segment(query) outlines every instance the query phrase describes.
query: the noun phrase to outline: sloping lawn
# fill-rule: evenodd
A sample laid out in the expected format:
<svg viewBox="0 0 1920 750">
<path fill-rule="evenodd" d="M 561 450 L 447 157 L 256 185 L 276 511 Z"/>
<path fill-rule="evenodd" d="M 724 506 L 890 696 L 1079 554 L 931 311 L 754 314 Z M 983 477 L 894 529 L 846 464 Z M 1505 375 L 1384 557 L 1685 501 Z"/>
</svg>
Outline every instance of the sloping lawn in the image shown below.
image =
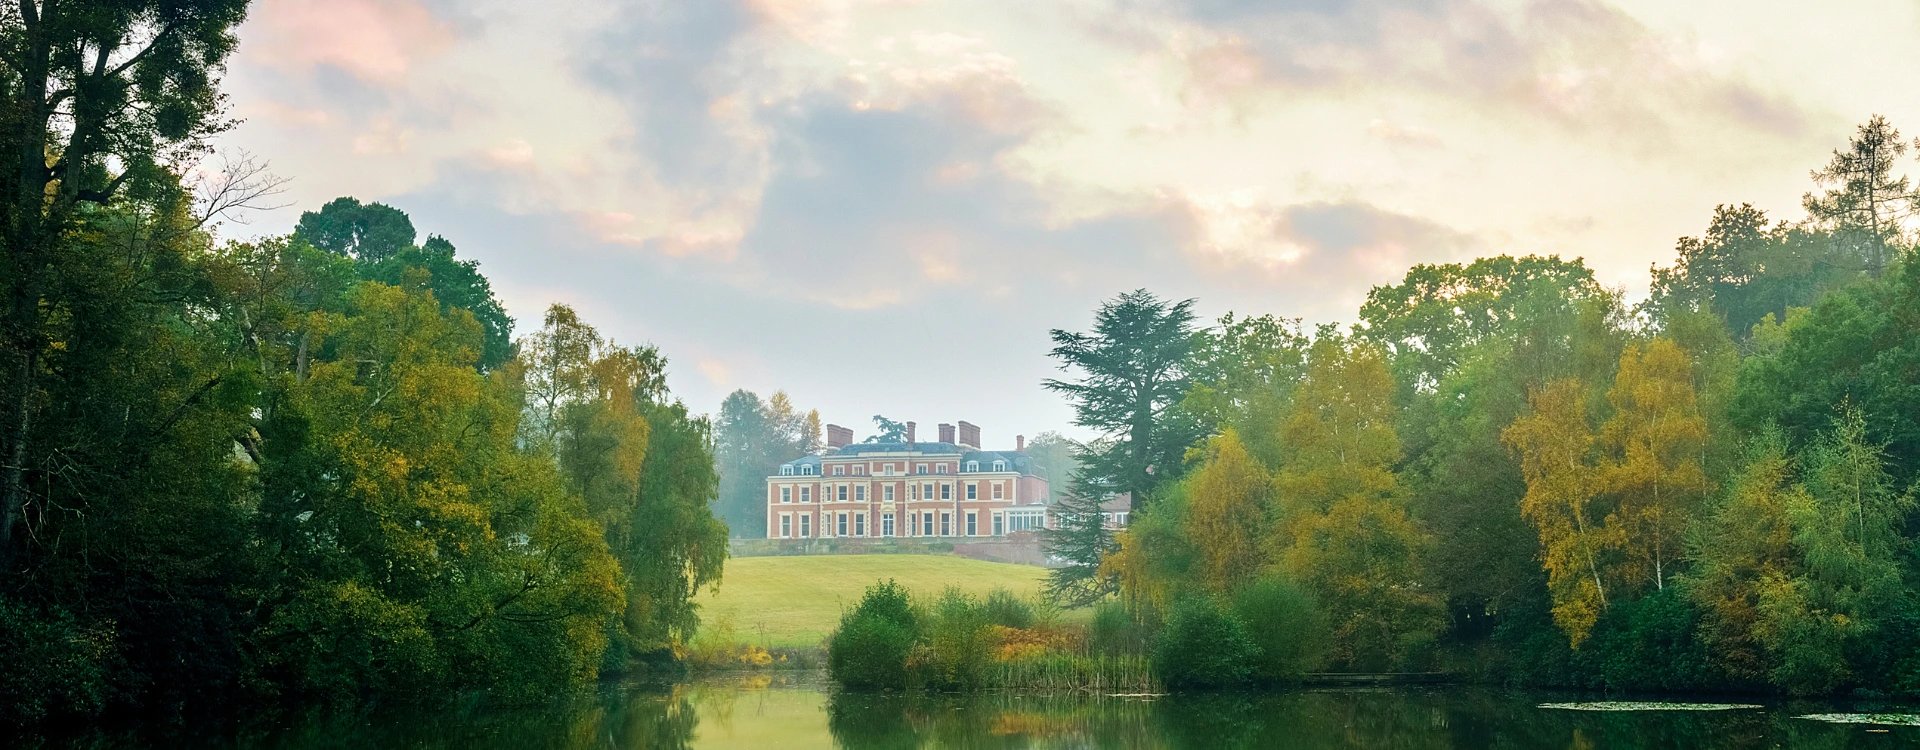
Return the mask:
<svg viewBox="0 0 1920 750">
<path fill-rule="evenodd" d="M 1044 568 L 938 555 L 870 554 L 852 555 L 746 557 L 729 559 L 718 592 L 700 596 L 702 622 L 717 623 L 728 619 L 740 640 L 767 646 L 817 646 L 837 624 L 843 609 L 856 603 L 866 588 L 877 581 L 892 578 L 918 596 L 932 597 L 950 585 L 980 596 L 999 586 L 1029 600 L 1038 596 L 1048 571 Z"/>
</svg>

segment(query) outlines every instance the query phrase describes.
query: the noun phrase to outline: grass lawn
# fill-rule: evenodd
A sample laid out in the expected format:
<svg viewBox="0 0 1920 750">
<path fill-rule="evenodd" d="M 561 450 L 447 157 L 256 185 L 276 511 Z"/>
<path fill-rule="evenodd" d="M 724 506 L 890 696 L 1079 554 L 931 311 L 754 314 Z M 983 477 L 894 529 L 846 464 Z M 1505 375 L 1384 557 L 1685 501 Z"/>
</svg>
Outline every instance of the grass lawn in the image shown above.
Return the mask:
<svg viewBox="0 0 1920 750">
<path fill-rule="evenodd" d="M 700 596 L 702 622 L 712 624 L 730 621 L 739 640 L 769 646 L 817 646 L 836 625 L 844 608 L 854 605 L 867 587 L 881 579 L 892 578 L 919 596 L 934 596 L 950 585 L 980 595 L 1001 586 L 1024 598 L 1036 599 L 1048 572 L 1045 568 L 938 555 L 867 554 L 845 555 L 745 557 L 728 559 L 718 592 Z"/>
</svg>

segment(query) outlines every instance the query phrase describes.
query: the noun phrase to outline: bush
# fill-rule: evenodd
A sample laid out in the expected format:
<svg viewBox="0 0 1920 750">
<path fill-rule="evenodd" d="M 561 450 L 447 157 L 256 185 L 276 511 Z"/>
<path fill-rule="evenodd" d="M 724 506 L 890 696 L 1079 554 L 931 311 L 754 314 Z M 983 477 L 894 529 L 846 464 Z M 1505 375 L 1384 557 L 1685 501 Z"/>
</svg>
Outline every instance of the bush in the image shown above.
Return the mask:
<svg viewBox="0 0 1920 750">
<path fill-rule="evenodd" d="M 1033 606 L 1004 588 L 996 588 L 989 593 L 984 602 L 986 616 L 991 624 L 1018 629 L 1028 629 L 1033 627 L 1036 617 Z"/>
<path fill-rule="evenodd" d="M 919 635 L 919 625 L 906 590 L 892 580 L 869 586 L 857 607 L 843 615 L 840 626 L 829 639 L 828 667 L 831 678 L 843 686 L 857 690 L 903 688 L 907 682 L 907 662 Z"/>
<path fill-rule="evenodd" d="M 1123 603 L 1109 600 L 1096 604 L 1087 631 L 1087 644 L 1090 652 L 1101 655 L 1143 655 L 1148 651 L 1151 640 L 1146 627 L 1139 622 Z"/>
<path fill-rule="evenodd" d="M 1245 626 L 1258 652 L 1252 664 L 1252 678 L 1264 682 L 1278 682 L 1295 680 L 1324 663 L 1327 650 L 1328 626 L 1324 614 L 1311 594 L 1293 582 L 1280 577 L 1267 577 L 1256 581 L 1235 593 L 1232 604 L 1234 613 Z"/>
<path fill-rule="evenodd" d="M 110 674 L 118 665 L 115 633 L 108 624 L 83 624 L 65 610 L 40 611 L 0 599 L 0 735 L 4 735 L 3 727 L 10 723 L 32 723 L 54 718 L 86 717 L 102 712 L 110 696 Z"/>
<path fill-rule="evenodd" d="M 971 689 L 982 684 L 993 643 L 989 630 L 990 625 L 987 608 L 978 600 L 954 588 L 949 588 L 941 595 L 926 618 L 927 647 L 917 665 L 924 684 L 933 687 L 956 689 Z"/>
<path fill-rule="evenodd" d="M 1230 686 L 1245 682 L 1251 673 L 1250 665 L 1258 654 L 1258 649 L 1237 617 L 1221 607 L 1211 597 L 1188 597 L 1176 603 L 1154 648 L 1153 659 L 1154 670 L 1166 687 L 1172 690 L 1203 689 Z"/>
</svg>

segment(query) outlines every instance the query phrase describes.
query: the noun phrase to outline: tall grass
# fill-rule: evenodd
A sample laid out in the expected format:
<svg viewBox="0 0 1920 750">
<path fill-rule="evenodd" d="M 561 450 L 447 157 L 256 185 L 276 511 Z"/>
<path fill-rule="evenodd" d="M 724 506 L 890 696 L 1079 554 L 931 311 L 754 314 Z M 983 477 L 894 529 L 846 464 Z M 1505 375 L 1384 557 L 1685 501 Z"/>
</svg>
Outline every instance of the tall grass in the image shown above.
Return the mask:
<svg viewBox="0 0 1920 750">
<path fill-rule="evenodd" d="M 1092 655 L 1050 652 L 1004 661 L 996 661 L 988 671 L 987 683 L 992 688 L 1051 692 L 1128 693 L 1159 693 L 1160 686 L 1153 676 L 1148 658 L 1136 655 Z"/>
</svg>

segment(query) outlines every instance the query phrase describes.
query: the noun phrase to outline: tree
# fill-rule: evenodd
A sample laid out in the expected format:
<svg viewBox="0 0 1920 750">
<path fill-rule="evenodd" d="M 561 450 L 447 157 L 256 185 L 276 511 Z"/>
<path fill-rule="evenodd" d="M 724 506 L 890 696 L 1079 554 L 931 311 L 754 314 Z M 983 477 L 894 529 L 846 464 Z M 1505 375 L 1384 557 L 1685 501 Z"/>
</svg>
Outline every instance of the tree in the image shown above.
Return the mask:
<svg viewBox="0 0 1920 750">
<path fill-rule="evenodd" d="M 1066 489 L 1076 478 L 1079 470 L 1078 451 L 1073 441 L 1054 431 L 1044 431 L 1027 442 L 1027 452 L 1032 459 L 1035 474 L 1047 480 L 1051 486 Z"/>
<path fill-rule="evenodd" d="M 1520 508 L 1538 532 L 1542 564 L 1547 573 L 1554 620 L 1566 634 L 1574 649 L 1584 642 L 1607 605 L 1607 579 L 1612 577 L 1611 554 L 1626 542 L 1620 527 L 1604 524 L 1599 498 L 1600 480 L 1594 458 L 1596 441 L 1586 417 L 1586 386 L 1577 379 L 1561 379 L 1531 393 L 1529 412 L 1513 422 L 1503 433 L 1503 441 L 1519 456 L 1527 489 Z"/>
<path fill-rule="evenodd" d="M 1198 332 L 1191 365 L 1193 385 L 1179 407 L 1182 415 L 1195 421 L 1199 429 L 1210 431 L 1226 427 L 1239 427 L 1250 450 L 1263 461 L 1277 461 L 1277 448 L 1266 439 L 1271 432 L 1264 427 L 1279 422 L 1295 387 L 1304 371 L 1307 349 L 1311 342 L 1298 319 L 1288 320 L 1267 316 L 1237 317 L 1231 312 L 1220 318 L 1215 328 Z"/>
<path fill-rule="evenodd" d="M 1196 548 L 1199 584 L 1215 593 L 1224 593 L 1257 576 L 1268 565 L 1266 542 L 1271 515 L 1270 496 L 1273 478 L 1251 457 L 1235 430 L 1229 429 L 1207 443 L 1207 457 L 1189 479 L 1185 532 Z"/>
<path fill-rule="evenodd" d="M 0 245 L 7 249 L 0 268 L 0 357 L 4 357 L 0 438 L 0 570 L 9 570 L 17 547 L 13 536 L 31 488 L 30 467 L 48 465 L 41 453 L 53 447 L 38 440 L 34 419 L 49 402 L 42 383 L 51 373 L 45 360 L 55 343 L 49 325 L 73 305 L 87 303 L 91 288 L 62 281 L 67 272 L 104 262 L 100 245 L 76 240 L 75 230 L 94 219 L 93 207 L 177 205 L 183 193 L 177 173 L 205 151 L 207 140 L 229 124 L 220 117 L 219 74 L 236 41 L 233 30 L 245 16 L 246 0 L 140 0 L 127 2 L 19 3 L 0 11 L 0 45 L 7 63 L 0 67 L 0 93 L 6 100 L 0 120 L 0 151 L 11 161 L 0 197 Z"/>
<path fill-rule="evenodd" d="M 865 438 L 863 442 L 870 443 L 903 443 L 907 441 L 907 430 L 904 423 L 892 420 L 877 414 L 872 417 L 876 427 L 876 433 Z"/>
<path fill-rule="evenodd" d="M 1912 209 L 1913 193 L 1907 176 L 1893 176 L 1893 165 L 1907 152 L 1908 144 L 1885 117 L 1876 114 L 1859 127 L 1845 150 L 1836 150 L 1827 166 L 1810 173 L 1816 184 L 1826 188 L 1823 194 L 1807 193 L 1802 202 L 1811 219 L 1833 229 L 1843 239 L 1851 242 L 1865 270 L 1876 275 L 1888 266 L 1905 239 L 1901 223 Z"/>
<path fill-rule="evenodd" d="M 1748 442 L 1744 463 L 1688 544 L 1695 563 L 1686 592 L 1698 603 L 1703 614 L 1702 641 L 1719 658 L 1720 666 L 1736 679 L 1760 685 L 1770 676 L 1773 661 L 1756 635 L 1760 624 L 1762 591 L 1789 578 L 1798 566 L 1791 542 L 1792 529 L 1787 508 L 1803 503 L 1804 490 L 1794 484 L 1795 472 L 1782 435 L 1777 429 L 1768 429 Z"/>
<path fill-rule="evenodd" d="M 1630 566 L 1625 572 L 1631 579 L 1651 579 L 1657 588 L 1664 590 L 1669 568 L 1681 555 L 1683 534 L 1710 488 L 1703 462 L 1708 437 L 1706 423 L 1698 408 L 1690 358 L 1670 339 L 1656 337 L 1644 347 L 1629 347 L 1623 355 L 1608 399 L 1613 407 L 1613 415 L 1601 428 L 1599 437 L 1607 452 L 1601 480 L 1617 503 L 1606 525 L 1621 527 Z"/>
<path fill-rule="evenodd" d="M 318 211 L 303 212 L 294 233 L 294 238 L 305 241 L 322 250 L 354 259 L 363 266 L 377 266 L 412 248 L 418 234 L 407 213 L 383 203 L 363 203 L 348 195 L 331 200 Z"/>
<path fill-rule="evenodd" d="M 1647 304 L 1657 321 L 1666 322 L 1688 311 L 1712 313 L 1735 339 L 1746 340 L 1754 325 L 1769 314 L 1782 318 L 1790 307 L 1809 305 L 1823 293 L 1858 276 L 1835 257 L 1836 239 L 1830 232 L 1814 227 L 1770 226 L 1765 212 L 1743 203 L 1741 206 L 1717 205 L 1706 232 L 1700 237 L 1682 237 L 1676 244 L 1676 261 L 1671 268 L 1652 267 L 1651 296 Z"/>
<path fill-rule="evenodd" d="M 1374 345 L 1349 340 L 1323 328 L 1309 353 L 1307 373 L 1295 394 L 1292 411 L 1280 429 L 1285 450 L 1274 480 L 1280 531 L 1274 539 L 1285 572 L 1318 594 L 1332 628 L 1335 661 L 1357 669 L 1380 669 L 1406 665 L 1422 659 L 1443 625 L 1440 597 L 1425 585 L 1424 559 L 1431 540 L 1414 525 L 1405 508 L 1405 496 L 1392 467 L 1402 457 L 1393 419 L 1394 383 L 1383 351 Z"/>
</svg>

